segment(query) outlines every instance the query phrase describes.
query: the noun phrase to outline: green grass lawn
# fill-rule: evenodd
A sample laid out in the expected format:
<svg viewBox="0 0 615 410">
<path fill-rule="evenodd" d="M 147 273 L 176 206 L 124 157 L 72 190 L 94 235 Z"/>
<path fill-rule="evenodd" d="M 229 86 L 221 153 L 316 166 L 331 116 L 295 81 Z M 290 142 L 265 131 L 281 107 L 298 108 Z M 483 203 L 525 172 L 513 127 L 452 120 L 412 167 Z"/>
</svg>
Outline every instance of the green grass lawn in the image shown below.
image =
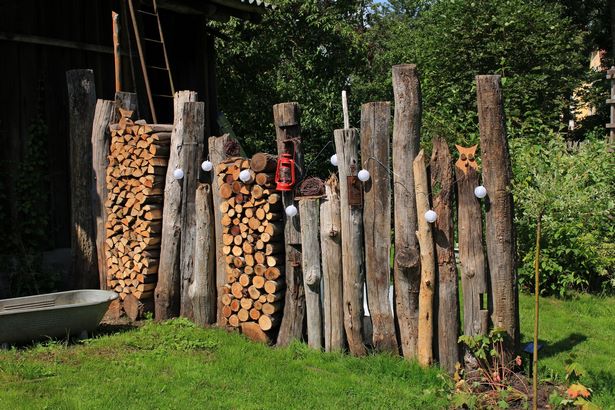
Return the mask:
<svg viewBox="0 0 615 410">
<path fill-rule="evenodd" d="M 298 343 L 288 348 L 271 348 L 247 341 L 242 336 L 218 330 L 196 328 L 183 319 L 161 324 L 147 323 L 144 327 L 67 346 L 59 342 L 0 352 L 0 409 L 12 409 L 169 408 L 320 408 L 447 408 L 449 384 L 437 369 L 424 370 L 399 358 L 382 355 L 359 358 L 313 351 Z M 572 353 L 588 372 L 583 381 L 594 390 L 595 402 L 605 408 L 615 408 L 615 299 L 582 296 L 573 300 L 542 299 L 541 339 L 546 345 L 542 352 L 540 376 L 562 380 L 566 360 Z M 533 298 L 522 294 L 520 301 L 523 341 L 530 341 L 533 323 Z"/>
</svg>

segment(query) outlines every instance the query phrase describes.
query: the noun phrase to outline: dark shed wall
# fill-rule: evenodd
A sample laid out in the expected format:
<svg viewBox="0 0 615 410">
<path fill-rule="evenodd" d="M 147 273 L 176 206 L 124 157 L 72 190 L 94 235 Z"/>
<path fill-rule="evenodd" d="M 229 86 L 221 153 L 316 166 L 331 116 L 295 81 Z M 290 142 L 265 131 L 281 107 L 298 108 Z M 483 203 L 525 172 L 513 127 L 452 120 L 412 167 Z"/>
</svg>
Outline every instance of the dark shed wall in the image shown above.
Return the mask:
<svg viewBox="0 0 615 410">
<path fill-rule="evenodd" d="M 13 35 L 21 35 L 32 41 L 32 35 L 46 40 L 54 39 L 103 46 L 110 51 L 112 45 L 111 10 L 122 11 L 120 0 L 34 0 L 0 1 L 0 143 L 4 149 L 0 150 L 0 229 L 19 237 L 19 219 L 22 215 L 17 193 L 17 171 L 28 145 L 28 127 L 39 115 L 48 127 L 46 142 L 48 164 L 41 164 L 40 175 L 48 178 L 49 196 L 46 201 L 40 200 L 39 206 L 49 208 L 48 248 L 70 247 L 70 203 L 69 180 L 70 176 L 65 72 L 71 69 L 90 68 L 95 71 L 97 98 L 112 99 L 114 94 L 113 57 L 111 53 L 6 40 Z M 209 103 L 214 114 L 216 109 L 214 90 L 208 90 L 208 84 L 215 84 L 215 80 L 207 78 L 207 66 L 212 54 L 207 47 L 212 44 L 205 35 L 203 18 L 160 11 L 162 22 L 177 90 L 186 89 L 197 90 L 201 99 Z M 125 91 L 134 91 L 129 61 L 125 58 L 123 68 Z M 0 253 L 12 252 L 6 243 L 1 243 Z M 123 37 L 123 51 L 128 52 L 127 38 Z M 137 76 L 141 68 L 136 58 L 134 63 Z M 120 17 L 129 19 L 128 13 L 122 13 Z M 137 49 L 132 38 L 133 53 Z M 137 77 L 138 89 L 143 85 Z M 168 114 L 164 120 L 171 121 Z"/>
</svg>

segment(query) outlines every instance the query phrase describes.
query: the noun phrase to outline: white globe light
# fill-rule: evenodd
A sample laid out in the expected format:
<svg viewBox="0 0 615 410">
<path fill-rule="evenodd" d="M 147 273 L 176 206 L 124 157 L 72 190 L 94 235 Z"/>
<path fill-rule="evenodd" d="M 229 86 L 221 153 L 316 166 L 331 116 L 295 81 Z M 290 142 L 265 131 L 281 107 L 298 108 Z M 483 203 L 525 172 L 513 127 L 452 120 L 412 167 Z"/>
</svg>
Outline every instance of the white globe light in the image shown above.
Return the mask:
<svg viewBox="0 0 615 410">
<path fill-rule="evenodd" d="M 173 175 L 176 180 L 181 180 L 184 176 L 184 171 L 180 168 L 178 168 L 173 171 Z"/>
<path fill-rule="evenodd" d="M 487 194 L 487 191 L 485 187 L 481 185 L 475 188 L 474 191 L 475 196 L 480 199 L 485 198 Z"/>
<path fill-rule="evenodd" d="M 363 182 L 368 181 L 370 178 L 370 172 L 365 169 L 363 169 L 358 172 L 358 179 Z"/>
<path fill-rule="evenodd" d="M 251 179 L 251 175 L 249 171 L 250 170 L 243 170 L 242 172 L 241 170 L 239 177 L 242 182 L 247 182 Z"/>
<path fill-rule="evenodd" d="M 286 215 L 290 217 L 294 217 L 298 212 L 297 208 L 293 205 L 290 205 L 286 207 L 285 210 Z"/>
<path fill-rule="evenodd" d="M 334 154 L 330 157 L 330 161 L 333 166 L 338 166 L 338 161 L 337 156 L 338 155 Z"/>
<path fill-rule="evenodd" d="M 207 160 L 206 160 L 202 162 L 201 167 L 203 171 L 208 172 L 212 170 L 213 169 L 213 165 L 211 161 Z"/>
<path fill-rule="evenodd" d="M 437 214 L 433 210 L 429 210 L 425 212 L 424 216 L 425 220 L 429 223 L 433 223 L 435 222 L 437 218 Z"/>
</svg>

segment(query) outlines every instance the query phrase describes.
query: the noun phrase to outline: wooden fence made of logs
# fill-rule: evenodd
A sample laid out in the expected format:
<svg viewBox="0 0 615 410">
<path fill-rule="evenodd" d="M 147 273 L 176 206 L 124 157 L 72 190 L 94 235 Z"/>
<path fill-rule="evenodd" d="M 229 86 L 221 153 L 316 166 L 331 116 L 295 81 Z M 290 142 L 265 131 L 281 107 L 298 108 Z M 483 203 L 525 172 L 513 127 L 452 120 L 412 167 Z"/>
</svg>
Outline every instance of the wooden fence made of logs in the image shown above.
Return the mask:
<svg viewBox="0 0 615 410">
<path fill-rule="evenodd" d="M 421 97 L 419 73 L 415 65 L 393 66 L 394 116 L 389 102 L 372 102 L 362 105 L 360 129 L 346 128 L 333 131 L 337 170 L 323 185 L 310 181 L 309 196 L 302 196 L 298 189 L 276 191 L 277 155 L 259 152 L 250 158 L 237 157 L 238 143 L 226 135 L 204 139 L 203 106 L 192 92 L 176 92 L 174 125 L 134 123 L 126 110 L 117 124 L 111 124 L 105 181 L 95 181 L 106 194 L 104 251 L 105 285 L 122 295 L 114 313 L 124 311 L 134 320 L 153 306 L 158 321 L 182 314 L 201 325 L 215 324 L 240 330 L 253 339 L 283 346 L 298 338 L 314 348 L 363 355 L 370 350 L 392 352 L 427 365 L 437 362 L 450 373 L 463 358 L 458 336 L 485 334 L 492 326 L 506 330 L 508 351 L 516 349 L 519 338 L 512 197 L 509 189 L 511 176 L 499 76 L 476 76 L 480 139 L 480 166 L 476 147 L 457 147 L 456 163 L 444 138 L 434 138 L 430 158 L 420 149 Z M 285 103 L 273 106 L 278 154 L 293 152 L 296 182 L 304 181 L 299 104 Z M 459 261 L 455 257 L 455 236 L 459 246 Z M 94 130 L 102 126 L 95 117 Z M 459 315 L 463 303 L 463 328 Z M 364 297 L 370 314 L 364 312 Z M 459 282 L 464 299 L 459 299 Z"/>
</svg>

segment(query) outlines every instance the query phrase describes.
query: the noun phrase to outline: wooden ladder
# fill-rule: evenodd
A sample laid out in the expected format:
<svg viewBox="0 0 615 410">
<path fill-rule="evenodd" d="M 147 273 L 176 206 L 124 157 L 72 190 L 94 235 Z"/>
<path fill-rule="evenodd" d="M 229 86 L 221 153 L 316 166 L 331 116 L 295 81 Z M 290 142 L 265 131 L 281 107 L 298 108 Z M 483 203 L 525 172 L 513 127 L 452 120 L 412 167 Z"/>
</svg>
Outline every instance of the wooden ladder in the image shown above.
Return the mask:
<svg viewBox="0 0 615 410">
<path fill-rule="evenodd" d="M 144 4 L 148 1 L 140 1 L 141 8 L 135 9 L 133 0 L 128 0 L 129 8 L 137 46 L 144 82 L 153 123 L 158 123 L 154 101 L 161 99 L 171 100 L 171 105 L 175 91 L 162 29 L 157 7 L 156 0 L 150 0 L 150 4 Z M 151 83 L 149 78 L 154 79 Z M 156 25 L 152 28 L 154 21 Z"/>
</svg>

